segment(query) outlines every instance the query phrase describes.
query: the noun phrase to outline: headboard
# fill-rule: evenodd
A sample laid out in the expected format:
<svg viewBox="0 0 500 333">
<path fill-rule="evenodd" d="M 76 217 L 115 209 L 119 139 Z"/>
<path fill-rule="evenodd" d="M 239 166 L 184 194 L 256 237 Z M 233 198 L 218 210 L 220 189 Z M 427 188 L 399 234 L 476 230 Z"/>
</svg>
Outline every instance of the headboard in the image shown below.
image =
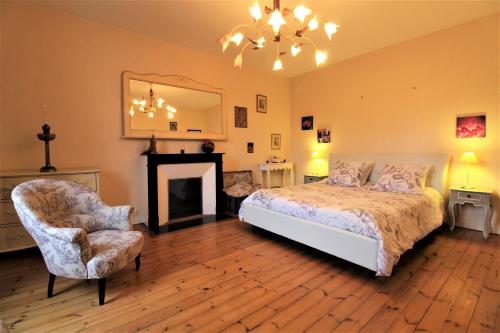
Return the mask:
<svg viewBox="0 0 500 333">
<path fill-rule="evenodd" d="M 387 163 L 418 164 L 432 166 L 427 179 L 427 186 L 435 189 L 438 191 L 445 197 L 447 196 L 447 180 L 450 158 L 450 154 L 330 154 L 329 161 L 329 167 L 332 167 L 334 161 L 375 161 L 375 166 L 369 178 L 368 182 L 374 182 L 381 176 L 383 169 Z"/>
</svg>

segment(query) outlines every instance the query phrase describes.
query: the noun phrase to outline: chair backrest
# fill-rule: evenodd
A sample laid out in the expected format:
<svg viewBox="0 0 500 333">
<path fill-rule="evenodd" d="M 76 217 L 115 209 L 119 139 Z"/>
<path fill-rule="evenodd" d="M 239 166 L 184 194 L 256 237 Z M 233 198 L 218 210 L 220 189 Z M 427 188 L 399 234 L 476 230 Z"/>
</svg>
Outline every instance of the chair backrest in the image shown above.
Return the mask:
<svg viewBox="0 0 500 333">
<path fill-rule="evenodd" d="M 246 182 L 252 185 L 253 185 L 253 181 L 252 172 L 251 170 L 243 170 L 241 171 L 232 171 L 224 172 L 223 174 L 223 178 L 224 188 L 227 188 L 239 183 L 244 182 Z"/>
</svg>

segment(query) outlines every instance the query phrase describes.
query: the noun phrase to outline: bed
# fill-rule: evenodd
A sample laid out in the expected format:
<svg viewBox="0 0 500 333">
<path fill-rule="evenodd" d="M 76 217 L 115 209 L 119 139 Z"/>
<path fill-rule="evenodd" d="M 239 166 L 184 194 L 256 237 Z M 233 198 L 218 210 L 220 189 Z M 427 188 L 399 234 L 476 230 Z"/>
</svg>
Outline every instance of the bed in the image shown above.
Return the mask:
<svg viewBox="0 0 500 333">
<path fill-rule="evenodd" d="M 248 197 L 242 204 L 239 217 L 242 221 L 336 256 L 376 272 L 377 276 L 389 276 L 402 253 L 412 248 L 414 243 L 440 226 L 444 220 L 444 205 L 449 158 L 448 154 L 400 154 L 396 155 L 366 154 L 346 155 L 333 153 L 330 157 L 330 166 L 336 161 L 374 161 L 375 165 L 366 185 L 359 188 L 352 188 L 330 185 L 324 181 L 285 188 L 260 190 Z M 422 195 L 417 195 L 371 191 L 369 188 L 380 176 L 386 163 L 403 163 L 424 164 L 432 166 L 427 179 L 427 187 Z"/>
</svg>

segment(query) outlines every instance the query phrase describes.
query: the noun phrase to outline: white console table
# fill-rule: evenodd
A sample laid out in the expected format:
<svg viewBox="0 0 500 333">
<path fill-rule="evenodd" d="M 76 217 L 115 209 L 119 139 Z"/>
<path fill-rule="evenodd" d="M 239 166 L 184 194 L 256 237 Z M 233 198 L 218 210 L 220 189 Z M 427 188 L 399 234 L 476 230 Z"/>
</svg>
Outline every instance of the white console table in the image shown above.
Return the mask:
<svg viewBox="0 0 500 333">
<path fill-rule="evenodd" d="M 259 176 L 262 189 L 263 188 L 271 188 L 271 172 L 276 171 L 282 171 L 282 186 L 284 187 L 286 183 L 286 177 L 287 171 L 289 171 L 290 181 L 290 186 L 295 185 L 295 181 L 294 168 L 293 162 L 286 162 L 282 163 L 267 163 L 259 164 Z M 266 183 L 264 186 L 263 172 L 267 173 L 266 174 Z"/>
<path fill-rule="evenodd" d="M 60 170 L 56 172 L 44 173 L 37 171 L 4 171 L 0 172 L 0 253 L 22 249 L 36 246 L 36 244 L 29 234 L 25 230 L 18 217 L 11 199 L 11 192 L 17 185 L 30 180 L 37 179 L 61 179 L 74 181 L 88 187 L 99 193 L 99 170 L 93 169 L 80 169 L 78 170 Z"/>
</svg>

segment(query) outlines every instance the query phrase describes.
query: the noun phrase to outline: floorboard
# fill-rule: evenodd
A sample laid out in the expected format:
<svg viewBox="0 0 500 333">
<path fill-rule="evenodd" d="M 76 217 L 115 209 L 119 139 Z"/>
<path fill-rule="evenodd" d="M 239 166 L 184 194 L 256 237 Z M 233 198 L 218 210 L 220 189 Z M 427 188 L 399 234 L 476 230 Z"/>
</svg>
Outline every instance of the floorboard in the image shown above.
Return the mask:
<svg viewBox="0 0 500 333">
<path fill-rule="evenodd" d="M 500 236 L 492 235 L 485 241 L 480 232 L 458 228 L 452 233 L 442 229 L 425 238 L 403 256 L 390 278 L 372 278 L 368 270 L 305 246 L 265 232 L 253 233 L 249 226 L 234 219 L 153 236 L 144 227 L 138 227 L 145 235 L 141 272 L 135 272 L 133 264 L 109 278 L 105 306 L 99 306 L 97 300 L 97 282 L 56 278 L 55 297 L 46 299 L 48 274 L 41 256 L 36 249 L 0 255 L 0 317 L 12 332 L 192 332 L 454 332 L 500 332 Z"/>
</svg>

